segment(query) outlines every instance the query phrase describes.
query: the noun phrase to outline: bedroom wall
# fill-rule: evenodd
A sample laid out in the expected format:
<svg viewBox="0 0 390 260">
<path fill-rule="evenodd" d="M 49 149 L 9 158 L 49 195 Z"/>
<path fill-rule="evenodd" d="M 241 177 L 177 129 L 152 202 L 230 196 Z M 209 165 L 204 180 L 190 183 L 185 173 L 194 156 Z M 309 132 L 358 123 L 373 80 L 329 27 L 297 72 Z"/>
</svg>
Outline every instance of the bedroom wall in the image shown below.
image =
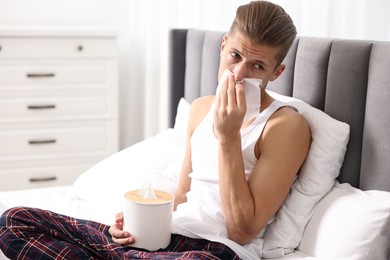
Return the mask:
<svg viewBox="0 0 390 260">
<path fill-rule="evenodd" d="M 120 86 L 120 147 L 123 148 L 136 142 L 153 135 L 167 128 L 167 80 L 166 76 L 167 60 L 167 33 L 169 28 L 197 28 L 215 30 L 227 30 L 237 7 L 241 4 L 248 2 L 241 0 L 157 0 L 33 0 L 0 0 L 0 25 L 77 26 L 111 27 L 118 31 L 119 82 Z M 387 13 L 390 8 L 390 1 L 384 0 L 315 0 L 270 0 L 283 6 L 289 12 L 296 24 L 300 35 L 312 36 L 353 38 L 383 40 L 390 40 L 390 18 Z"/>
</svg>

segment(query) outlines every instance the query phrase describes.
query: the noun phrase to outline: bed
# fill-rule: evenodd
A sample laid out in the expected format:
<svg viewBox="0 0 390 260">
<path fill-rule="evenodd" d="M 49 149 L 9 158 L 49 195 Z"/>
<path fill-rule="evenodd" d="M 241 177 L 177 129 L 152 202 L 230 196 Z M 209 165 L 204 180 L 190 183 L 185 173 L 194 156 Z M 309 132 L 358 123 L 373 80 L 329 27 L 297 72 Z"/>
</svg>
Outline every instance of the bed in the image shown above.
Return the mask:
<svg viewBox="0 0 390 260">
<path fill-rule="evenodd" d="M 269 94 L 293 105 L 308 119 L 313 135 L 312 147 L 299 176 L 273 222 L 265 233 L 263 258 L 284 260 L 313 259 L 390 259 L 390 139 L 388 132 L 390 125 L 390 43 L 369 41 L 306 37 L 298 37 L 284 62 L 288 66 L 283 75 L 268 86 Z M 190 103 L 199 96 L 214 94 L 217 83 L 217 73 L 219 61 L 219 48 L 224 32 L 189 29 L 171 29 L 170 34 L 169 79 L 170 89 L 170 128 L 156 135 L 112 155 L 85 172 L 70 186 L 30 190 L 0 192 L 0 211 L 16 205 L 39 207 L 74 216 L 111 224 L 115 213 L 121 210 L 123 192 L 140 187 L 149 180 L 155 189 L 175 190 L 184 150 L 185 133 Z M 151 164 L 149 158 L 155 158 Z"/>
</svg>

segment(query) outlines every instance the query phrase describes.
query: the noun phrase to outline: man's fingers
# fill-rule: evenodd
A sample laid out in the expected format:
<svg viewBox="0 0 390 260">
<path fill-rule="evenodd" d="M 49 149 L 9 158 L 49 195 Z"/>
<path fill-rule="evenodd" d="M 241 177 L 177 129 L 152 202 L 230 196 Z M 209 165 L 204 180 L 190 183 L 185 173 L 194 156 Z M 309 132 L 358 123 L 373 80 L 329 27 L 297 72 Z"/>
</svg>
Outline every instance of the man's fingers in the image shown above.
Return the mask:
<svg viewBox="0 0 390 260">
<path fill-rule="evenodd" d="M 121 245 L 126 245 L 133 244 L 135 241 L 133 237 L 123 238 L 118 238 L 112 237 L 112 240 L 116 243 L 120 244 Z"/>
<path fill-rule="evenodd" d="M 234 76 L 230 75 L 232 76 L 229 76 L 228 80 L 227 93 L 228 105 L 233 106 L 235 106 L 237 104 L 236 97 L 236 82 Z"/>
<path fill-rule="evenodd" d="M 220 89 L 219 96 L 219 106 L 222 107 L 226 107 L 228 103 L 227 89 L 228 89 L 229 78 L 225 78 L 227 79 L 224 79 Z"/>
<path fill-rule="evenodd" d="M 241 83 L 237 83 L 235 87 L 235 91 L 237 106 L 238 104 L 239 109 L 245 113 L 246 111 L 246 104 L 245 91 L 244 87 Z"/>
<path fill-rule="evenodd" d="M 115 217 L 116 220 L 121 219 L 123 219 L 123 212 L 118 212 Z"/>
<path fill-rule="evenodd" d="M 115 224 L 110 227 L 109 232 L 111 234 L 113 241 L 119 244 L 123 245 L 133 243 L 135 242 L 134 236 L 133 238 L 130 233 L 119 228 L 117 224 Z"/>
<path fill-rule="evenodd" d="M 109 232 L 113 237 L 118 237 L 116 238 L 123 237 L 129 237 L 130 235 L 130 233 L 126 231 L 123 230 L 121 225 L 120 225 L 116 223 L 114 224 L 110 227 Z"/>
</svg>

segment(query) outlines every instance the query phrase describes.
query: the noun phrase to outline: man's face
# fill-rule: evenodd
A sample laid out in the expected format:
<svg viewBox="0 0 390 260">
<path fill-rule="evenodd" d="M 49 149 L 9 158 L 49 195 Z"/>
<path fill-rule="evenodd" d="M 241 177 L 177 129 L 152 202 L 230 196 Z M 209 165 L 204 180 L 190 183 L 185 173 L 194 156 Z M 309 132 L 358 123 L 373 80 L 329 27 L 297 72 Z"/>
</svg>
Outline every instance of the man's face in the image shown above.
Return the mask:
<svg viewBox="0 0 390 260">
<path fill-rule="evenodd" d="M 276 59 L 279 49 L 263 45 L 256 44 L 249 38 L 238 31 L 232 35 L 223 37 L 221 48 L 221 56 L 218 79 L 220 78 L 223 72 L 227 69 L 234 73 L 237 81 L 241 81 L 245 78 L 257 78 L 262 79 L 264 88 L 267 85 L 268 81 L 273 81 L 282 73 L 285 67 L 283 64 L 277 67 L 277 59 Z"/>
</svg>

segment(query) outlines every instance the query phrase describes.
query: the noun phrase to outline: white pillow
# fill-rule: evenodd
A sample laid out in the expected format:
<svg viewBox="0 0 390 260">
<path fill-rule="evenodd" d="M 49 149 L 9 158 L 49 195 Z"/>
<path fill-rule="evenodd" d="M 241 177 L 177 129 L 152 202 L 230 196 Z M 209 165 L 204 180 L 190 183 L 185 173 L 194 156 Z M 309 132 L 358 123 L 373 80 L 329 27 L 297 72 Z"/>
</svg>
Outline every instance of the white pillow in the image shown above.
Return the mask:
<svg viewBox="0 0 390 260">
<path fill-rule="evenodd" d="M 105 201 L 118 201 L 126 191 L 133 189 L 138 189 L 149 180 L 153 183 L 153 188 L 166 190 L 172 193 L 176 184 L 165 178 L 163 175 L 166 170 L 178 157 L 182 156 L 184 149 L 184 143 L 180 136 L 172 129 L 168 129 L 156 135 L 129 147 L 101 161 L 85 172 L 73 183 L 73 191 L 77 198 L 90 201 L 94 201 L 98 200 Z"/>
<path fill-rule="evenodd" d="M 188 102 L 183 98 L 181 98 L 179 102 L 177 110 L 177 114 L 175 120 L 174 130 L 178 132 L 179 135 L 182 139 L 184 143 L 186 139 L 188 123 L 190 110 L 190 103 Z M 181 157 L 180 155 L 165 171 L 164 170 L 163 176 L 168 179 L 177 184 L 181 171 L 184 158 L 184 151 Z"/>
<path fill-rule="evenodd" d="M 347 184 L 337 184 L 319 203 L 305 230 L 302 241 L 298 248 L 298 250 L 308 255 L 324 259 L 337 259 L 360 260 L 364 259 L 387 260 L 390 255 L 390 192 L 378 191 L 368 191 L 364 192 Z"/>
<path fill-rule="evenodd" d="M 74 193 L 77 198 L 90 201 L 117 201 L 127 190 L 140 188 L 146 181 L 152 181 L 153 188 L 166 190 L 170 192 L 174 192 L 180 172 L 182 162 L 184 154 L 186 133 L 189 115 L 190 105 L 183 97 L 178 104 L 174 127 L 129 147 L 101 161 L 82 174 L 74 183 L 72 188 Z"/>
<path fill-rule="evenodd" d="M 186 139 L 186 136 L 188 124 L 190 109 L 190 104 L 183 98 L 181 98 L 178 105 L 177 110 L 177 115 L 176 113 L 174 128 L 179 134 L 183 139 Z"/>
<path fill-rule="evenodd" d="M 349 126 L 345 123 L 335 120 L 323 112 L 300 100 L 278 94 L 271 91 L 267 92 L 276 99 L 285 102 L 294 107 L 306 118 L 311 129 L 312 141 L 309 153 L 304 163 L 301 168 L 299 176 L 292 186 L 291 191 L 277 213 L 274 222 L 270 224 L 264 238 L 263 258 L 279 258 L 292 251 L 298 246 L 302 238 L 305 227 L 309 220 L 317 204 L 324 195 L 328 193 L 333 186 L 338 176 L 343 162 L 346 149 L 349 138 Z"/>
</svg>

